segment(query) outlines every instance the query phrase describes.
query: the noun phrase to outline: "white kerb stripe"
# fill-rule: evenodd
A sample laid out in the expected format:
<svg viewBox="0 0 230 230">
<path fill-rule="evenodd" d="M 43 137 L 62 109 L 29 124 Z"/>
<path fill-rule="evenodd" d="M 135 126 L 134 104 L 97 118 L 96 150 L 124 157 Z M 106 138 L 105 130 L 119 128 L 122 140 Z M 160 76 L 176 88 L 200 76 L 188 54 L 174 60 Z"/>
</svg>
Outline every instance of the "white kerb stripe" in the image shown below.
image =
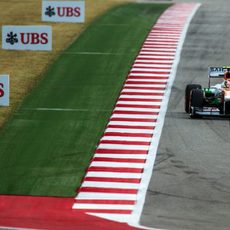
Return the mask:
<svg viewBox="0 0 230 230">
<path fill-rule="evenodd" d="M 125 92 L 123 93 L 127 92 L 142 93 L 154 93 L 155 92 L 160 93 L 164 93 L 165 90 L 160 89 L 158 90 L 148 90 L 134 89 L 136 90 L 132 89 L 124 89 L 123 88 L 122 93 Z M 145 76 L 147 75 L 146 73 Z"/>
<path fill-rule="evenodd" d="M 118 111 L 116 112 L 122 111 L 126 111 L 141 112 L 159 112 L 160 109 L 158 108 L 154 109 L 156 108 L 152 109 L 154 108 L 133 108 L 119 107 L 115 107 L 114 111 Z"/>
<path fill-rule="evenodd" d="M 136 197 L 138 197 L 134 194 L 126 194 L 120 193 L 122 194 L 110 193 L 104 193 L 88 192 L 81 192 L 78 194 L 78 198 L 81 199 L 86 199 L 86 198 L 90 199 L 94 199 L 113 200 L 136 200 Z"/>
<path fill-rule="evenodd" d="M 142 72 L 144 73 L 130 73 L 129 76 L 141 76 L 145 77 L 143 76 L 156 77 L 169 77 L 169 74 L 164 74 L 158 73 L 160 74 L 150 73 L 146 73 Z"/>
<path fill-rule="evenodd" d="M 101 149 L 119 150 L 148 150 L 149 148 L 149 146 L 147 145 L 127 145 L 123 144 L 125 145 L 115 144 L 100 144 L 98 148 L 97 148 L 98 150 Z"/>
<path fill-rule="evenodd" d="M 159 88 L 164 89 L 166 85 L 164 84 L 158 84 L 160 85 L 156 84 L 145 84 L 147 85 L 143 84 L 129 84 L 127 83 L 123 86 L 128 87 L 132 87 L 130 88 L 135 87 L 135 88 L 138 87 L 142 88 L 140 87 L 150 88 L 155 87 Z"/>
<path fill-rule="evenodd" d="M 149 95 L 120 95 L 119 99 L 120 98 L 131 98 L 132 100 L 132 98 L 147 99 L 161 99 L 164 97 L 159 95 L 155 95 L 157 96 L 151 95 L 153 96 Z"/>
<path fill-rule="evenodd" d="M 129 122 L 115 121 L 111 121 L 110 120 L 109 125 L 120 125 L 135 126 L 153 126 L 157 123 L 155 122 Z"/>
<path fill-rule="evenodd" d="M 122 128 L 124 129 L 120 128 L 108 128 L 107 127 L 106 132 L 111 132 L 126 133 L 140 133 L 149 134 L 153 134 L 154 130 L 152 129 L 128 129 Z"/>
<path fill-rule="evenodd" d="M 76 209 L 90 209 L 107 210 L 131 210 L 133 209 L 133 205 L 121 205 L 111 204 L 113 205 L 109 204 L 74 204 L 73 208 Z M 99 210 L 98 212 L 100 212 Z"/>
<path fill-rule="evenodd" d="M 152 86 L 155 85 L 151 82 L 161 83 L 165 83 L 166 84 L 168 80 L 166 79 L 143 79 L 143 77 L 138 77 L 140 78 L 131 79 L 133 78 L 128 78 L 126 82 L 127 85 L 129 83 L 127 82 L 133 81 L 134 82 L 138 82 L 136 83 L 143 81 L 148 82 L 153 84 L 149 84 Z"/>
<path fill-rule="evenodd" d="M 90 167 L 105 167 L 118 168 L 123 167 L 128 168 L 143 169 L 145 164 L 141 163 L 125 163 L 121 162 L 120 164 L 120 162 L 116 163 L 118 162 L 114 162 L 98 161 L 93 161 L 90 165 Z M 102 174 L 103 176 L 103 173 Z"/>
<path fill-rule="evenodd" d="M 137 118 L 142 119 L 156 119 L 157 117 L 157 115 L 144 115 L 140 114 L 142 115 L 128 114 L 113 114 L 111 118 L 134 118 L 139 119 Z"/>
<path fill-rule="evenodd" d="M 147 158 L 147 154 L 134 154 L 136 155 L 132 154 L 94 154 L 94 157 L 112 158 L 117 159 L 115 158 L 130 159 L 145 159 Z"/>
<path fill-rule="evenodd" d="M 157 55 L 161 54 L 159 55 L 167 54 L 171 56 L 175 56 L 175 52 L 176 54 L 175 50 L 174 52 L 166 53 L 166 52 L 152 51 L 147 51 L 141 50 L 139 54 L 142 55 L 151 54 L 153 55 Z"/>
<path fill-rule="evenodd" d="M 169 64 L 170 63 L 171 65 L 172 61 L 173 60 L 159 60 L 161 61 L 157 60 L 147 60 L 141 59 L 137 59 L 133 62 L 136 63 L 136 62 L 143 63 L 155 63 L 153 62 L 158 63 L 159 63 L 159 62 L 163 64 Z M 149 47 L 151 47 L 150 45 Z"/>
<path fill-rule="evenodd" d="M 88 187 L 105 188 L 115 188 L 132 189 L 137 189 L 139 188 L 139 184 L 135 183 L 126 183 L 110 182 L 96 182 L 86 181 L 80 186 L 83 187 Z"/>
<path fill-rule="evenodd" d="M 118 100 L 118 102 L 116 103 L 121 104 L 126 105 L 124 104 L 129 105 L 134 105 L 132 104 L 139 105 L 161 105 L 161 102 L 139 102 L 138 100 L 136 101 L 122 101 Z"/>
<path fill-rule="evenodd" d="M 115 136 L 105 136 L 100 140 L 111 140 L 126 141 L 139 141 L 146 142 L 150 142 L 152 138 L 142 137 L 127 137 L 121 136 L 123 137 Z"/>
<path fill-rule="evenodd" d="M 172 66 L 171 65 L 159 64 L 135 64 L 132 66 L 137 67 L 148 67 L 152 68 L 156 67 L 161 68 L 171 68 Z"/>
</svg>

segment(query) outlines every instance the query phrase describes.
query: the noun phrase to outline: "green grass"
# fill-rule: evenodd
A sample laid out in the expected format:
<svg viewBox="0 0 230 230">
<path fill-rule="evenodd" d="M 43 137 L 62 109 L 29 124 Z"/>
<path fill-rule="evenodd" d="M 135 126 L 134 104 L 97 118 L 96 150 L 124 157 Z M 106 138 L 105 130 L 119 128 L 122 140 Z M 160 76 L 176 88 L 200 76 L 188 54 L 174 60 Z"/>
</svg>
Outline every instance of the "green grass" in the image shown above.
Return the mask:
<svg viewBox="0 0 230 230">
<path fill-rule="evenodd" d="M 0 134 L 0 194 L 36 195 L 49 196 L 74 196 L 76 189 L 80 184 L 90 160 L 101 137 L 131 65 L 144 40 L 155 21 L 169 5 L 129 4 L 112 9 L 92 23 L 82 34 L 53 64 L 47 71 L 44 77 L 25 99 L 22 104 L 2 130 Z M 37 108 L 50 108 L 73 109 L 75 111 L 38 111 Z M 79 52 L 96 52 L 105 54 L 83 54 Z"/>
</svg>

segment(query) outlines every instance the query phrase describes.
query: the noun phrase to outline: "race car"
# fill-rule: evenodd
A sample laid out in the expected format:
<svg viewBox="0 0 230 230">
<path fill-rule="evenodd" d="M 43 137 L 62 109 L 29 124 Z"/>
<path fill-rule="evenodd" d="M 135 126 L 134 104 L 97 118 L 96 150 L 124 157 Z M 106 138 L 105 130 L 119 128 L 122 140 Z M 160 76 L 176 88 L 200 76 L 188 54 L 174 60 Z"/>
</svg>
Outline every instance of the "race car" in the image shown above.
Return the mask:
<svg viewBox="0 0 230 230">
<path fill-rule="evenodd" d="M 204 116 L 219 116 L 230 117 L 230 66 L 224 66 L 222 67 L 209 67 L 209 78 L 208 87 L 201 88 L 203 87 L 198 84 L 190 84 L 186 86 L 185 93 L 185 109 L 186 113 L 190 114 L 190 118 L 196 118 Z M 214 81 L 222 79 L 222 83 L 217 83 L 211 87 L 211 81 L 214 80 Z"/>
</svg>

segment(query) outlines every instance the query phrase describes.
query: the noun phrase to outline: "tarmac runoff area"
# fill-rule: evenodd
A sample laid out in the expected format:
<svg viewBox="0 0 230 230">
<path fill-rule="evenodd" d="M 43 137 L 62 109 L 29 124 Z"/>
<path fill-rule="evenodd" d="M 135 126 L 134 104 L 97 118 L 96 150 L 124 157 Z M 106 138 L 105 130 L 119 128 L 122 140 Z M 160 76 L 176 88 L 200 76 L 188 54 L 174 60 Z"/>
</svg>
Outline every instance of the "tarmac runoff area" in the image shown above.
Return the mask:
<svg viewBox="0 0 230 230">
<path fill-rule="evenodd" d="M 197 83 L 207 87 L 208 82 L 208 78 L 207 70 L 209 66 L 220 66 L 230 64 L 230 45 L 229 41 L 230 33 L 228 29 L 230 21 L 229 10 L 230 3 L 226 1 L 200 1 L 202 4 L 191 22 L 182 51 L 177 73 L 171 95 L 159 146 L 157 153 L 156 161 L 148 190 L 144 207 L 141 219 L 141 224 L 147 226 L 161 229 L 180 230 L 214 230 L 218 229 L 225 230 L 229 230 L 230 208 L 230 198 L 229 194 L 230 188 L 230 124 L 229 119 L 210 118 L 206 118 L 194 120 L 188 118 L 188 115 L 184 111 L 184 91 L 186 84 L 193 83 Z"/>
</svg>

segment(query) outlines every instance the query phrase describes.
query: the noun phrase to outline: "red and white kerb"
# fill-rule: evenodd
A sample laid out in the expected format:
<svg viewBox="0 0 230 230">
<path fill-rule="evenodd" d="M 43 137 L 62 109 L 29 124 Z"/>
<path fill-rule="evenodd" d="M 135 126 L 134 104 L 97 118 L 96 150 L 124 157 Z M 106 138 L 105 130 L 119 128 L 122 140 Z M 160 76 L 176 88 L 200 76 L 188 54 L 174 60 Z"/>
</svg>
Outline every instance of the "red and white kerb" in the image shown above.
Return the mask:
<svg viewBox="0 0 230 230">
<path fill-rule="evenodd" d="M 200 4 L 188 3 L 183 4 L 175 4 L 166 10 L 161 16 L 151 30 L 144 43 L 132 67 L 118 99 L 109 122 L 85 177 L 76 197 L 73 209 L 81 210 L 94 215 L 113 220 L 130 223 L 134 222 L 138 223 L 143 205 L 148 184 L 151 176 L 156 154 L 157 147 L 159 140 L 172 84 L 175 76 L 176 66 L 178 63 L 181 49 L 187 29 L 192 17 L 198 8 Z"/>
</svg>

